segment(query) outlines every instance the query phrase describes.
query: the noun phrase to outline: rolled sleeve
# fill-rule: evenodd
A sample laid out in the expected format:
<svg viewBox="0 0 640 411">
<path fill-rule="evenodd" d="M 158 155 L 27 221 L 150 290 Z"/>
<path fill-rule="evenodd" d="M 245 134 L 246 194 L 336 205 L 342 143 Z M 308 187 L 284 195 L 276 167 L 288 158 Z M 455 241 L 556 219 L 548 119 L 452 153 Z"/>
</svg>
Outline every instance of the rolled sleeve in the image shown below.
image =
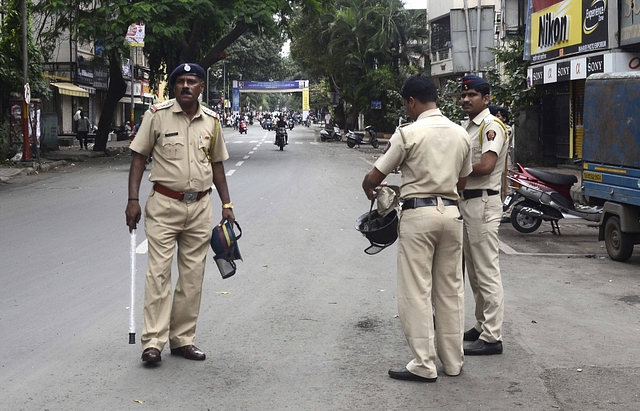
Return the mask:
<svg viewBox="0 0 640 411">
<path fill-rule="evenodd" d="M 386 175 L 390 174 L 393 170 L 397 168 L 405 161 L 406 155 L 405 147 L 399 132 L 395 132 L 389 141 L 386 152 L 374 163 L 374 166 L 382 173 Z"/>
</svg>

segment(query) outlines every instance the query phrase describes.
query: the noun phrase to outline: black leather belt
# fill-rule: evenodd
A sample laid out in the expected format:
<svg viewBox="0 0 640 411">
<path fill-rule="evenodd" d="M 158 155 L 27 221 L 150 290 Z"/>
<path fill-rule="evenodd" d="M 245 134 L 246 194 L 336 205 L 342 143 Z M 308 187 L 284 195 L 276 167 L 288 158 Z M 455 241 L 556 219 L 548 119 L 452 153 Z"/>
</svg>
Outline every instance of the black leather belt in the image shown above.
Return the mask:
<svg viewBox="0 0 640 411">
<path fill-rule="evenodd" d="M 462 199 L 466 200 L 479 197 L 483 197 L 482 196 L 485 190 L 486 191 L 488 196 L 491 196 L 499 194 L 499 191 L 487 189 L 488 190 L 478 189 L 474 189 L 470 190 L 463 190 L 462 193 Z"/>
<path fill-rule="evenodd" d="M 412 209 L 421 207 L 430 206 L 437 206 L 437 197 L 429 197 L 427 198 L 413 198 L 405 200 L 404 201 L 402 206 L 402 210 Z M 445 206 L 449 206 L 456 205 L 456 201 L 448 199 L 442 198 L 442 201 Z"/>
</svg>

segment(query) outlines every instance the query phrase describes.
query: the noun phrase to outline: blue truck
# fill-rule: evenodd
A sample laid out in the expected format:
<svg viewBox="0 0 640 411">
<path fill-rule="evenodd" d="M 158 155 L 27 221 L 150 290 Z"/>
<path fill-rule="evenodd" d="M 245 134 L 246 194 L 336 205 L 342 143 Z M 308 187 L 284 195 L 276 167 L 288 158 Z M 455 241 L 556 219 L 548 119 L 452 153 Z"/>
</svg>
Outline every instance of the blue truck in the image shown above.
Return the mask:
<svg viewBox="0 0 640 411">
<path fill-rule="evenodd" d="M 632 256 L 635 243 L 640 245 L 640 73 L 636 72 L 621 73 L 593 74 L 586 80 L 584 100 L 584 125 L 582 185 L 582 192 L 590 204 L 604 207 L 602 217 L 599 223 L 599 241 L 604 240 L 609 257 L 617 261 L 626 261 Z"/>
</svg>

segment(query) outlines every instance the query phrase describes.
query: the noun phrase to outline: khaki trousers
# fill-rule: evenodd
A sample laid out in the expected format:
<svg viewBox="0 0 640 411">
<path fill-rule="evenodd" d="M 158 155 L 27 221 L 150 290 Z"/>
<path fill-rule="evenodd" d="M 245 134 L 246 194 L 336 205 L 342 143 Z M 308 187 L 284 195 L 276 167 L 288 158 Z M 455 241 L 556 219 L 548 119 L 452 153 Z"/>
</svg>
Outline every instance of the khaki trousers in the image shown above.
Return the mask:
<svg viewBox="0 0 640 411">
<path fill-rule="evenodd" d="M 465 262 L 470 285 L 474 295 L 476 324 L 474 326 L 477 331 L 481 332 L 480 339 L 490 343 L 502 341 L 502 329 L 504 310 L 504 296 L 499 263 L 499 238 L 498 234 L 500 222 L 502 215 L 502 203 L 499 195 L 487 196 L 486 192 L 480 197 L 461 201 L 461 210 L 464 220 L 464 250 Z"/>
<path fill-rule="evenodd" d="M 402 211 L 399 227 L 398 265 L 398 303 L 399 315 L 404 333 L 414 358 L 407 366 L 408 370 L 417 375 L 428 378 L 438 377 L 435 364 L 436 354 L 434 336 L 437 341 L 437 355 L 444 367 L 444 372 L 449 375 L 459 375 L 464 360 L 463 347 L 464 317 L 464 283 L 462 275 L 462 222 L 459 218 L 460 214 L 456 206 L 443 206 L 440 201 L 438 207 L 430 206 Z M 435 307 L 436 328 L 434 333 L 432 300 Z"/>
<path fill-rule="evenodd" d="M 148 263 L 146 275 L 144 307 L 144 325 L 141 338 L 143 349 L 152 347 L 161 350 L 169 339 L 171 349 L 193 344 L 200 307 L 206 257 L 210 242 L 212 227 L 212 207 L 209 195 L 196 202 L 184 203 L 165 196 L 152 190 L 145 207 L 145 230 L 148 242 Z M 176 246 L 177 254 L 178 277 L 172 301 L 171 294 L 171 267 Z"/>
</svg>

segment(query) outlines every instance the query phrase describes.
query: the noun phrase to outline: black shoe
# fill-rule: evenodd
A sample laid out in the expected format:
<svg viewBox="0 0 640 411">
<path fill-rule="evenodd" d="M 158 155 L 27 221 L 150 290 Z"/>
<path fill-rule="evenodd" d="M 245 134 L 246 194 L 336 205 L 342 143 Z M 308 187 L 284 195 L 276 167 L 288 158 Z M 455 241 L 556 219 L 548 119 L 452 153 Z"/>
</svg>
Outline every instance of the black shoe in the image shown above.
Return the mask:
<svg viewBox="0 0 640 411">
<path fill-rule="evenodd" d="M 483 340 L 479 339 L 474 342 L 468 346 L 464 348 L 464 354 L 469 356 L 490 355 L 502 354 L 503 350 L 503 346 L 501 341 L 493 343 L 488 343 Z"/>
<path fill-rule="evenodd" d="M 464 333 L 463 341 L 476 341 L 480 337 L 481 333 L 475 329 L 475 326 Z"/>
<path fill-rule="evenodd" d="M 142 361 L 145 362 L 160 362 L 161 360 L 161 355 L 160 351 L 156 348 L 151 347 L 153 348 L 148 348 L 143 351 L 142 357 Z"/>
<path fill-rule="evenodd" d="M 201 361 L 206 359 L 206 354 L 200 350 L 194 345 L 187 345 L 185 346 L 171 349 L 171 355 L 177 355 L 182 356 L 187 359 Z"/>
<path fill-rule="evenodd" d="M 391 378 L 401 380 L 421 382 L 435 382 L 437 379 L 437 377 L 433 378 L 428 378 L 417 375 L 412 373 L 405 368 L 407 367 L 404 367 L 400 369 L 391 369 L 387 372 Z"/>
<path fill-rule="evenodd" d="M 506 223 L 510 223 L 511 220 L 510 217 L 502 217 L 501 220 L 501 224 Z"/>
</svg>

